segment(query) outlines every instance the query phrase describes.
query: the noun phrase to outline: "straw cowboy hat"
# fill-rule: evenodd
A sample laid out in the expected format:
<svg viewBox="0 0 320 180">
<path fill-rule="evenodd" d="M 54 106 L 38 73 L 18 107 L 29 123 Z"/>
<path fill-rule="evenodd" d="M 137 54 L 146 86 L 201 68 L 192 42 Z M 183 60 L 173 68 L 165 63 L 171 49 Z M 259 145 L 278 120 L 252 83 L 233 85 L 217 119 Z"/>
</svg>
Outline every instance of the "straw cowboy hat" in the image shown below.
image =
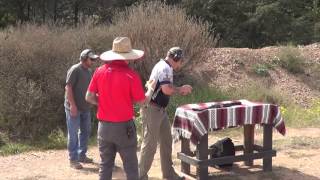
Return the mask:
<svg viewBox="0 0 320 180">
<path fill-rule="evenodd" d="M 129 38 L 127 37 L 118 37 L 114 39 L 113 43 L 112 50 L 107 51 L 103 53 L 100 55 L 100 59 L 104 61 L 125 60 L 136 60 L 142 58 L 144 55 L 144 51 L 140 50 L 132 49 L 131 42 Z"/>
</svg>

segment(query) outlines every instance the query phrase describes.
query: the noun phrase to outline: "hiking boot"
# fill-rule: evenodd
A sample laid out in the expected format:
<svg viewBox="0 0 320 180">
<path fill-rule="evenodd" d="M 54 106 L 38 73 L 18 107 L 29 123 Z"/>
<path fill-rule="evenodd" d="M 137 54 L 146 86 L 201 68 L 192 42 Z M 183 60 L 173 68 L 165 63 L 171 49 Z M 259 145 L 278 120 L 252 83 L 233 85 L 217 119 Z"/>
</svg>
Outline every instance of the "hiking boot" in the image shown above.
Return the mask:
<svg viewBox="0 0 320 180">
<path fill-rule="evenodd" d="M 70 161 L 70 167 L 74 169 L 81 169 L 84 167 L 77 161 Z"/>
<path fill-rule="evenodd" d="M 93 159 L 89 158 L 86 156 L 82 157 L 80 157 L 78 162 L 85 163 L 93 163 Z"/>
</svg>

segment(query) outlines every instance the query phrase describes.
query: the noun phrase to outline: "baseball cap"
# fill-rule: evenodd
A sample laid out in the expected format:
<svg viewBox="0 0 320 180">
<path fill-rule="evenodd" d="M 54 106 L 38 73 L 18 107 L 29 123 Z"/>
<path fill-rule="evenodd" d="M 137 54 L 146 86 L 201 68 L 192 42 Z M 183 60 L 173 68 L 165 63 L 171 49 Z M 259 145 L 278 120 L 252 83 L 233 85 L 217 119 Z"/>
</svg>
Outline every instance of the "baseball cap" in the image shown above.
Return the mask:
<svg viewBox="0 0 320 180">
<path fill-rule="evenodd" d="M 94 53 L 93 50 L 89 49 L 87 49 L 83 50 L 80 54 L 80 60 L 86 60 L 84 59 L 89 58 L 93 60 L 96 60 L 99 56 Z"/>
</svg>

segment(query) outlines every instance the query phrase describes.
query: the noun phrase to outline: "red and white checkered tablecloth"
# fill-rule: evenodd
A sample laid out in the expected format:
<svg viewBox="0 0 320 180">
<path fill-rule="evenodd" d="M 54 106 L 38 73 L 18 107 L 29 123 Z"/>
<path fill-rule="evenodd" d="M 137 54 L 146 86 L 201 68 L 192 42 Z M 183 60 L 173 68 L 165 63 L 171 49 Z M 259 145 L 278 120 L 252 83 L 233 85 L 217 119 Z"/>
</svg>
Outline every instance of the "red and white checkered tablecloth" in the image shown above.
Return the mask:
<svg viewBox="0 0 320 180">
<path fill-rule="evenodd" d="M 215 131 L 220 129 L 239 126 L 249 124 L 271 124 L 277 131 L 283 135 L 286 133 L 285 124 L 283 119 L 281 116 L 280 107 L 274 104 L 253 102 L 246 100 L 238 100 L 234 101 L 210 102 L 207 103 L 191 104 L 184 105 L 177 108 L 175 114 L 172 130 L 172 133 L 175 140 L 179 140 L 180 136 L 191 140 L 192 143 L 195 144 L 201 139 L 201 137 L 211 131 Z"/>
</svg>

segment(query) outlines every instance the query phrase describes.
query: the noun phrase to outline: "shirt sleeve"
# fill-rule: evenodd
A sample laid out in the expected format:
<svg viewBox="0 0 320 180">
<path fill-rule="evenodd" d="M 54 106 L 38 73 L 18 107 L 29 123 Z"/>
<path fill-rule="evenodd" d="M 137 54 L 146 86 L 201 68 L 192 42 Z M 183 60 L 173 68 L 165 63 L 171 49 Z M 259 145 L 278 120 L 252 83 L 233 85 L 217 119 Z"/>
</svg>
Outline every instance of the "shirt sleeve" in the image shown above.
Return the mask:
<svg viewBox="0 0 320 180">
<path fill-rule="evenodd" d="M 165 67 L 161 69 L 160 69 L 158 73 L 159 73 L 158 78 L 159 76 L 159 81 L 160 85 L 166 84 L 170 84 L 173 83 L 173 73 L 171 69 L 166 67 Z"/>
<path fill-rule="evenodd" d="M 88 87 L 88 90 L 86 91 L 93 93 L 98 93 L 98 91 L 97 78 L 98 76 L 97 69 L 94 73 L 92 78 Z"/>
<path fill-rule="evenodd" d="M 134 102 L 138 102 L 144 100 L 145 98 L 145 96 L 141 80 L 140 79 L 139 75 L 136 74 L 133 79 L 133 82 L 131 87 L 131 91 Z"/>
<path fill-rule="evenodd" d="M 77 80 L 77 76 L 78 72 L 76 68 L 72 67 L 68 70 L 66 80 L 66 84 L 70 84 L 73 88 L 75 85 Z"/>
</svg>

